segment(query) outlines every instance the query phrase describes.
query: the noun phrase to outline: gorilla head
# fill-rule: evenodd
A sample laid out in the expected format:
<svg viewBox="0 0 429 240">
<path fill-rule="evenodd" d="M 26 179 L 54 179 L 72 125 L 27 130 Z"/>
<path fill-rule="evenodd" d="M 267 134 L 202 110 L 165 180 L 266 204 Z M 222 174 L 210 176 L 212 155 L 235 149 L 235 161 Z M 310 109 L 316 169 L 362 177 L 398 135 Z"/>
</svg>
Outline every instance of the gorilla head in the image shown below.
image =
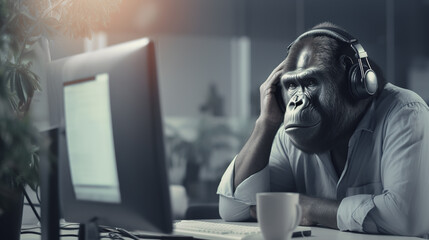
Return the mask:
<svg viewBox="0 0 429 240">
<path fill-rule="evenodd" d="M 358 61 L 350 45 L 328 36 L 320 35 L 310 35 L 298 39 L 292 45 L 287 56 L 280 81 L 282 97 L 285 104 L 284 127 L 292 142 L 296 147 L 306 152 L 315 153 L 329 150 L 342 141 L 347 141 L 357 126 L 371 100 L 372 95 L 360 100 L 353 97 L 350 91 L 349 69 Z M 338 28 L 334 25 L 325 23 L 315 27 Z M 379 84 L 378 90 L 385 84 Z M 377 84 L 373 92 L 377 91 Z M 375 80 L 376 84 L 377 79 L 374 74 Z"/>
</svg>

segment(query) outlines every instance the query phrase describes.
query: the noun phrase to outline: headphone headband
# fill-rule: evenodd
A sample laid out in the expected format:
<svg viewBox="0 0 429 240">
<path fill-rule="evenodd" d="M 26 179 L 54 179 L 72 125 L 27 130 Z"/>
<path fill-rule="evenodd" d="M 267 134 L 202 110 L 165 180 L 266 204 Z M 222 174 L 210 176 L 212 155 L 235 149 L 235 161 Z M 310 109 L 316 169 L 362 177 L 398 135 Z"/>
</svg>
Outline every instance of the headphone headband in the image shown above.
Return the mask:
<svg viewBox="0 0 429 240">
<path fill-rule="evenodd" d="M 342 30 L 337 28 L 331 27 L 323 27 L 319 28 L 315 28 L 308 31 L 302 34 L 294 41 L 288 46 L 288 52 L 294 43 L 308 36 L 325 36 L 333 38 L 341 42 L 343 42 L 347 44 L 350 44 L 350 46 L 354 51 L 356 53 L 355 57 L 358 59 L 367 58 L 368 56 L 366 52 L 356 38 L 351 35 L 345 31 Z"/>
<path fill-rule="evenodd" d="M 340 29 L 332 27 L 321 27 L 319 28 L 315 28 L 308 31 L 302 34 L 298 39 L 309 35 L 324 35 L 332 37 L 340 41 L 350 44 L 357 42 L 357 39 L 348 33 Z"/>
</svg>

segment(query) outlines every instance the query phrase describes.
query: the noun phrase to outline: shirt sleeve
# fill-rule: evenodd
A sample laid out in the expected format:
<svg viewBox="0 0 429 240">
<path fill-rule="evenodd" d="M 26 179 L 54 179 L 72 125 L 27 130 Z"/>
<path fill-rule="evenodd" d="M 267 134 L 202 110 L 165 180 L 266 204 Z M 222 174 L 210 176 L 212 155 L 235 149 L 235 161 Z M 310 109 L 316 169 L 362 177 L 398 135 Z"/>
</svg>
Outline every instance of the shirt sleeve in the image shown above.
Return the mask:
<svg viewBox="0 0 429 240">
<path fill-rule="evenodd" d="M 234 193 L 234 173 L 235 159 L 230 163 L 223 176 L 218 187 L 217 193 L 219 196 L 219 213 L 223 220 L 230 221 L 242 221 L 250 218 L 249 206 L 256 205 L 256 193 L 260 192 L 279 191 L 293 191 L 295 188 L 292 171 L 286 153 L 284 142 L 281 138 L 284 137 L 280 129 L 275 138 L 271 151 L 269 163 L 267 166 L 260 171 L 250 176 L 237 186 Z"/>
<path fill-rule="evenodd" d="M 234 192 L 233 188 L 234 180 L 234 174 L 235 158 L 230 164 L 224 174 L 218 187 L 217 193 L 219 196 L 219 211 L 221 218 L 227 221 L 243 221 L 250 218 L 250 212 L 249 207 L 256 204 L 256 193 L 261 192 L 266 192 L 270 190 L 269 183 L 269 171 L 268 166 L 244 180 L 243 182 L 238 185 Z"/>
<path fill-rule="evenodd" d="M 381 175 L 383 187 L 382 195 L 357 195 L 344 198 L 339 207 L 337 215 L 338 228 L 344 230 L 414 236 L 421 236 L 429 233 L 429 226 L 425 223 L 429 222 L 429 210 L 427 206 L 429 201 L 428 177 L 429 165 L 429 108 L 419 103 L 410 103 L 391 114 L 385 126 L 385 135 L 382 149 L 383 153 L 381 161 Z"/>
</svg>

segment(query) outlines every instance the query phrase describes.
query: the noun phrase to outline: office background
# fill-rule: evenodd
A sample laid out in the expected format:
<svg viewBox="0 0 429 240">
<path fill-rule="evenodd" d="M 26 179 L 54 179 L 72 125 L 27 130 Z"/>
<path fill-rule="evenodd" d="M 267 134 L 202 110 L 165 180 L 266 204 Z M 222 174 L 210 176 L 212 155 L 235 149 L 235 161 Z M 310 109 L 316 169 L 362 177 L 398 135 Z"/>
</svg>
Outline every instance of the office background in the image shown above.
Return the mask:
<svg viewBox="0 0 429 240">
<path fill-rule="evenodd" d="M 355 1 L 333 0 L 127 0 L 123 0 L 118 12 L 112 14 L 111 21 L 106 29 L 94 34 L 91 40 L 74 39 L 59 37 L 49 43 L 52 60 L 95 49 L 148 36 L 157 42 L 157 57 L 161 102 L 170 182 L 186 187 L 190 203 L 217 203 L 216 187 L 225 168 L 242 146 L 251 132 L 255 120 L 259 112 L 259 86 L 285 56 L 287 47 L 298 35 L 320 22 L 330 21 L 343 27 L 358 38 L 371 57 L 381 66 L 388 81 L 400 86 L 414 90 L 429 103 L 429 0 L 367 0 Z"/>
</svg>

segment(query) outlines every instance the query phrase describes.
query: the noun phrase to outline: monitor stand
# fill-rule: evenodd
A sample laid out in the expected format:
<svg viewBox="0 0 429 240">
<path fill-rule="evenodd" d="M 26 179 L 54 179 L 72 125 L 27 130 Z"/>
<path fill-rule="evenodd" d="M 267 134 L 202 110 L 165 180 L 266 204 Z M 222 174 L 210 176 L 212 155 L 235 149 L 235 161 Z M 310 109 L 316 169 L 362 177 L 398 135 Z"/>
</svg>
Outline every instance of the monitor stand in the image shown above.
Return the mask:
<svg viewBox="0 0 429 240">
<path fill-rule="evenodd" d="M 54 128 L 42 133 L 46 139 L 50 139 L 50 142 L 47 151 L 42 151 L 40 158 L 40 177 L 41 207 L 41 232 L 42 240 L 60 240 L 60 226 L 59 222 L 60 218 L 59 201 L 58 174 L 58 128 Z"/>
<path fill-rule="evenodd" d="M 96 221 L 96 219 L 95 219 L 84 224 L 80 224 L 79 228 L 78 239 L 81 240 L 99 240 L 100 238 L 100 236 L 99 227 Z"/>
</svg>

